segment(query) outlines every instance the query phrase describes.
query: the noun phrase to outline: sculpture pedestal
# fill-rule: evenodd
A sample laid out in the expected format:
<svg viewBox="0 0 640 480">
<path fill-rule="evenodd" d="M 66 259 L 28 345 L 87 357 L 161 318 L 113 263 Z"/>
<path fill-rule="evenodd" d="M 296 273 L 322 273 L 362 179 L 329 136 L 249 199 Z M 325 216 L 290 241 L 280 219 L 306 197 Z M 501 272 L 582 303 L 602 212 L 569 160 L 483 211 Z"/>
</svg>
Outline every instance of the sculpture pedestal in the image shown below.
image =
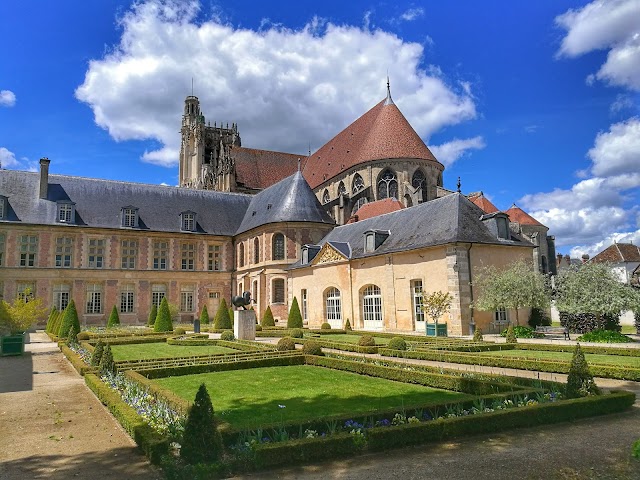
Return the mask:
<svg viewBox="0 0 640 480">
<path fill-rule="evenodd" d="M 234 336 L 240 340 L 255 340 L 256 324 L 256 316 L 254 310 L 236 310 L 234 313 Z"/>
</svg>

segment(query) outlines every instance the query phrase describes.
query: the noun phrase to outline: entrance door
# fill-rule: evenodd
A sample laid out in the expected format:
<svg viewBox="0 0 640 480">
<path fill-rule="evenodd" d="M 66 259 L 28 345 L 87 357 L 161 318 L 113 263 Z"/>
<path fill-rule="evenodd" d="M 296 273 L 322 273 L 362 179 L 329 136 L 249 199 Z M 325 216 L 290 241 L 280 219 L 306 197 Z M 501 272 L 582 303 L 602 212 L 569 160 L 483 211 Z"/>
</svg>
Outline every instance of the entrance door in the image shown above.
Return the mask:
<svg viewBox="0 0 640 480">
<path fill-rule="evenodd" d="M 207 308 L 210 321 L 214 321 L 213 320 L 218 310 L 220 302 L 220 292 L 216 291 L 208 291 L 207 302 Z"/>
<path fill-rule="evenodd" d="M 422 308 L 422 295 L 423 289 L 422 280 L 415 280 L 411 282 L 412 305 L 413 309 L 414 329 L 416 332 L 425 333 L 426 323 L 425 318 L 425 314 Z"/>
</svg>

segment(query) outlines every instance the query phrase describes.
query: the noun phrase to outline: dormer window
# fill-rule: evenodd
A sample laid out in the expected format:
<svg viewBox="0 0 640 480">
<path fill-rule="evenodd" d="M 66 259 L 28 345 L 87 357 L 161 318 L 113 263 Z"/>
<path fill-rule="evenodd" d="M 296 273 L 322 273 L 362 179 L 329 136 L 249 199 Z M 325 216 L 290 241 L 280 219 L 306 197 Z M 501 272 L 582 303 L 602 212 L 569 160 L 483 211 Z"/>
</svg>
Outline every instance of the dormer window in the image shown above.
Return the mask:
<svg viewBox="0 0 640 480">
<path fill-rule="evenodd" d="M 381 246 L 388 237 L 390 235 L 390 231 L 373 230 L 365 231 L 365 235 L 364 242 L 365 240 L 364 249 L 364 253 L 371 253 Z"/>
<path fill-rule="evenodd" d="M 509 228 L 508 224 L 507 219 L 502 217 L 497 217 L 499 218 L 496 218 L 498 233 L 498 237 L 502 239 L 507 239 L 507 241 L 510 237 L 509 232 Z"/>
<path fill-rule="evenodd" d="M 301 264 L 308 264 L 313 261 L 316 256 L 320 251 L 321 247 L 317 245 L 303 245 L 301 249 Z"/>
<path fill-rule="evenodd" d="M 61 223 L 74 223 L 75 217 L 75 204 L 68 202 L 59 202 L 57 205 L 58 209 L 57 210 L 57 221 Z"/>
<path fill-rule="evenodd" d="M 132 206 L 122 207 L 122 226 L 129 228 L 138 228 L 138 208 Z"/>
<path fill-rule="evenodd" d="M 196 223 L 195 220 L 195 213 L 190 211 L 181 213 L 181 231 L 194 232 L 195 230 Z"/>
<path fill-rule="evenodd" d="M 7 198 L 4 196 L 0 196 L 0 220 L 6 219 L 7 215 Z"/>
</svg>

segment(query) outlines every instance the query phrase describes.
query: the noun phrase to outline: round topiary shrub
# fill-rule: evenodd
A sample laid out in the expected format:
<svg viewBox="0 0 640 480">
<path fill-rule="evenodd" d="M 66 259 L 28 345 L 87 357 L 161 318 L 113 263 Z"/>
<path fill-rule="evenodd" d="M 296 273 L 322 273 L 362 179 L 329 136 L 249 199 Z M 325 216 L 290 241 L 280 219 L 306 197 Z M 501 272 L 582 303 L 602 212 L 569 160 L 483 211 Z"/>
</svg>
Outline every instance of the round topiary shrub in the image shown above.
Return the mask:
<svg viewBox="0 0 640 480">
<path fill-rule="evenodd" d="M 321 356 L 323 355 L 321 346 L 318 342 L 311 340 L 308 341 L 303 344 L 303 353 L 306 355 L 314 355 Z"/>
<path fill-rule="evenodd" d="M 186 330 L 184 328 L 178 327 L 174 329 L 173 333 L 176 335 L 184 335 L 186 334 Z"/>
<path fill-rule="evenodd" d="M 299 328 L 295 328 L 290 331 L 290 336 L 293 338 L 303 338 L 303 330 Z"/>
<path fill-rule="evenodd" d="M 403 338 L 399 337 L 394 337 L 389 341 L 388 348 L 395 350 L 403 350 L 401 351 L 407 350 L 407 346 L 406 342 Z"/>
<path fill-rule="evenodd" d="M 77 340 L 80 341 L 85 341 L 90 339 L 90 336 L 88 332 L 82 332 L 77 335 Z"/>
<path fill-rule="evenodd" d="M 368 335 L 364 335 L 359 339 L 358 344 L 360 346 L 375 346 L 375 340 L 372 336 Z"/>
<path fill-rule="evenodd" d="M 256 331 L 262 331 L 262 325 L 258 324 L 257 326 L 256 324 Z"/>
<path fill-rule="evenodd" d="M 232 331 L 226 330 L 222 332 L 220 339 L 226 341 L 234 341 L 235 339 L 235 337 Z"/>
<path fill-rule="evenodd" d="M 483 334 L 481 329 L 477 328 L 476 329 L 474 332 L 473 339 L 474 342 L 482 342 L 483 340 Z"/>
<path fill-rule="evenodd" d="M 323 322 L 325 323 L 322 323 L 321 328 L 323 330 L 329 330 L 331 329 L 331 325 L 327 322 Z"/>
<path fill-rule="evenodd" d="M 295 350 L 295 341 L 290 337 L 282 337 L 278 342 L 276 347 L 278 351 L 284 351 Z"/>
</svg>

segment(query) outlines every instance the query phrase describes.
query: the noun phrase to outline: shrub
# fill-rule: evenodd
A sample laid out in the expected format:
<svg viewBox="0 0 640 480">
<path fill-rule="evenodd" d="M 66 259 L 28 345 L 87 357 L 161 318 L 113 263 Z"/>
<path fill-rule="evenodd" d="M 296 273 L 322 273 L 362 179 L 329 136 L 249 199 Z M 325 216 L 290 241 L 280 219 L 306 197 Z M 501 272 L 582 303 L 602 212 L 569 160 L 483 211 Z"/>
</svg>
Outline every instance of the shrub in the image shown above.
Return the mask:
<svg viewBox="0 0 640 480">
<path fill-rule="evenodd" d="M 321 324 L 321 330 L 330 330 L 332 328 L 331 325 L 327 322 L 325 322 Z"/>
<path fill-rule="evenodd" d="M 232 328 L 232 323 L 231 318 L 229 315 L 229 310 L 227 306 L 226 299 L 222 298 L 214 319 L 214 328 L 219 330 L 230 329 Z"/>
<path fill-rule="evenodd" d="M 311 340 L 308 341 L 303 344 L 303 353 L 306 355 L 314 355 L 321 356 L 323 355 L 321 346 L 318 342 Z"/>
<path fill-rule="evenodd" d="M 154 303 L 151 308 L 148 319 L 148 323 L 147 324 L 150 328 L 154 326 L 157 315 L 158 309 L 156 305 Z"/>
<path fill-rule="evenodd" d="M 222 332 L 220 339 L 226 341 L 234 341 L 235 339 L 234 333 L 233 332 L 229 330 L 226 330 Z"/>
<path fill-rule="evenodd" d="M 512 325 L 509 325 L 505 335 L 506 339 L 506 343 L 517 343 L 517 339 Z"/>
<path fill-rule="evenodd" d="M 80 341 L 85 341 L 90 339 L 90 336 L 88 332 L 82 332 L 77 335 L 77 340 Z"/>
<path fill-rule="evenodd" d="M 67 345 L 77 344 L 78 342 L 78 337 L 77 339 L 78 332 L 75 327 L 76 326 L 72 325 L 69 330 L 69 331 L 67 335 Z"/>
<path fill-rule="evenodd" d="M 585 313 L 577 314 L 571 314 L 564 312 L 560 312 L 560 322 L 563 327 L 568 327 L 570 332 L 582 334 L 590 332 L 594 330 L 610 330 L 619 332 L 621 331 L 621 327 L 619 323 L 619 316 L 613 315 L 603 315 L 598 317 L 594 314 Z"/>
<path fill-rule="evenodd" d="M 637 334 L 640 334 L 640 309 L 638 309 L 638 310 L 634 312 L 634 321 Z"/>
<path fill-rule="evenodd" d="M 184 328 L 178 327 L 174 329 L 173 332 L 176 335 L 184 335 L 186 334 L 186 330 Z"/>
<path fill-rule="evenodd" d="M 534 328 L 523 326 L 511 326 L 508 328 L 512 329 L 515 338 L 543 338 L 544 336 L 543 334 L 535 332 Z M 504 330 L 506 331 L 501 332 L 501 336 L 506 337 L 510 329 Z"/>
<path fill-rule="evenodd" d="M 399 337 L 394 337 L 389 341 L 388 348 L 395 350 L 407 350 L 407 346 L 406 342 L 403 338 Z"/>
<path fill-rule="evenodd" d="M 303 338 L 303 330 L 300 328 L 295 328 L 290 331 L 290 336 L 294 338 Z"/>
<path fill-rule="evenodd" d="M 73 298 L 69 303 L 64 311 L 64 315 L 62 321 L 58 334 L 59 337 L 66 337 L 72 325 L 76 327 L 76 331 L 79 332 L 80 330 L 80 325 L 75 304 Z"/>
<path fill-rule="evenodd" d="M 352 329 L 352 327 L 348 318 L 347 317 L 344 328 L 347 331 L 351 331 Z"/>
<path fill-rule="evenodd" d="M 607 343 L 621 343 L 632 342 L 632 339 L 618 332 L 609 330 L 602 330 L 598 329 L 581 335 L 578 339 L 578 341 L 588 342 Z"/>
<path fill-rule="evenodd" d="M 120 326 L 120 321 L 118 312 L 116 306 L 114 305 L 111 311 L 107 324 L 107 328 L 111 328 Z"/>
<path fill-rule="evenodd" d="M 574 398 L 592 395 L 598 395 L 600 392 L 594 381 L 593 377 L 589 370 L 589 368 L 579 343 L 575 347 L 567 380 L 566 393 L 568 398 Z"/>
<path fill-rule="evenodd" d="M 173 326 L 168 302 L 165 296 L 164 298 L 163 296 L 154 325 L 154 332 L 169 332 L 173 331 Z"/>
<path fill-rule="evenodd" d="M 531 328 L 535 330 L 536 326 L 551 326 L 551 320 L 545 313 L 542 309 L 536 308 L 532 308 L 529 318 L 528 323 Z"/>
<path fill-rule="evenodd" d="M 220 457 L 222 450 L 222 438 L 217 428 L 217 424 L 214 417 L 214 411 L 209 394 L 204 383 L 199 388 L 193 405 L 189 410 L 184 432 L 180 454 L 181 458 L 186 462 L 190 464 L 205 463 L 211 463 Z"/>
<path fill-rule="evenodd" d="M 257 326 L 256 324 L 256 331 L 262 331 L 262 325 L 258 324 Z"/>
<path fill-rule="evenodd" d="M 110 344 L 107 343 L 104 349 L 100 360 L 99 367 L 100 372 L 104 374 L 107 373 L 115 373 L 115 365 L 111 348 Z"/>
<path fill-rule="evenodd" d="M 99 339 L 94 348 L 91 358 L 90 365 L 93 366 L 98 366 L 100 365 L 103 354 L 104 348 L 104 344 L 101 339 Z"/>
<path fill-rule="evenodd" d="M 360 346 L 375 346 L 375 340 L 372 336 L 368 335 L 365 335 L 361 336 L 358 342 L 359 347 Z"/>
<path fill-rule="evenodd" d="M 483 340 L 483 334 L 481 329 L 477 328 L 476 328 L 474 332 L 473 339 L 474 342 L 482 342 Z"/>
<path fill-rule="evenodd" d="M 274 319 L 270 306 L 268 306 L 265 311 L 261 322 L 262 327 L 271 327 L 275 326 L 275 322 Z"/>
<path fill-rule="evenodd" d="M 640 439 L 639 439 L 635 441 L 632 446 L 632 456 L 637 459 L 640 460 Z"/>
<path fill-rule="evenodd" d="M 296 297 L 294 296 L 290 309 L 287 322 L 287 328 L 303 328 L 303 321 L 299 307 L 298 302 Z"/>
<path fill-rule="evenodd" d="M 50 333 L 53 325 L 54 321 L 57 317 L 58 312 L 55 306 L 53 306 L 50 312 L 47 323 L 45 328 L 45 332 Z"/>
<path fill-rule="evenodd" d="M 201 324 L 209 324 L 210 322 L 208 311 L 206 304 L 204 305 L 203 305 L 199 319 Z"/>
<path fill-rule="evenodd" d="M 278 351 L 284 351 L 295 350 L 295 341 L 290 337 L 282 337 L 278 342 L 276 347 Z"/>
</svg>

